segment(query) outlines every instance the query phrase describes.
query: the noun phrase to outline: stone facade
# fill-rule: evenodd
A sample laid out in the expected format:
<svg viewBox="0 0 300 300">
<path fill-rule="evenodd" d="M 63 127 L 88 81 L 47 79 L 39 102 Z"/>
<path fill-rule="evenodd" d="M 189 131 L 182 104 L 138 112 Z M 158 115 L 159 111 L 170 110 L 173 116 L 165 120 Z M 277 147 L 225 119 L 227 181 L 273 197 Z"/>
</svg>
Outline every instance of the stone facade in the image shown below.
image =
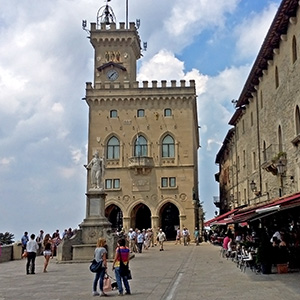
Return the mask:
<svg viewBox="0 0 300 300">
<path fill-rule="evenodd" d="M 193 80 L 187 83 L 183 80 L 179 82 L 156 81 L 140 83 L 136 81 L 136 62 L 141 56 L 140 40 L 134 23 L 130 23 L 129 29 L 125 29 L 123 23 L 106 26 L 102 23 L 100 28 L 91 23 L 90 40 L 95 50 L 95 62 L 94 83 L 87 83 L 85 100 L 89 108 L 88 161 L 90 161 L 94 153 L 98 152 L 105 162 L 105 171 L 102 179 L 105 195 L 105 214 L 117 230 L 123 226 L 127 232 L 131 227 L 141 229 L 151 227 L 155 232 L 160 226 L 172 236 L 177 226 L 186 226 L 192 231 L 195 226 L 199 226 L 199 212 L 197 150 L 199 145 L 195 85 Z M 87 189 L 90 190 L 90 172 L 88 172 Z"/>
<path fill-rule="evenodd" d="M 221 166 L 218 178 L 220 185 L 220 203 L 221 213 L 242 205 L 250 206 L 269 201 L 276 198 L 296 193 L 300 187 L 300 162 L 299 158 L 300 126 L 300 85 L 300 13 L 298 1 L 284 0 L 281 4 L 244 87 L 236 106 L 236 111 L 228 124 L 235 126 L 228 133 L 221 149 L 217 155 L 216 162 Z"/>
</svg>

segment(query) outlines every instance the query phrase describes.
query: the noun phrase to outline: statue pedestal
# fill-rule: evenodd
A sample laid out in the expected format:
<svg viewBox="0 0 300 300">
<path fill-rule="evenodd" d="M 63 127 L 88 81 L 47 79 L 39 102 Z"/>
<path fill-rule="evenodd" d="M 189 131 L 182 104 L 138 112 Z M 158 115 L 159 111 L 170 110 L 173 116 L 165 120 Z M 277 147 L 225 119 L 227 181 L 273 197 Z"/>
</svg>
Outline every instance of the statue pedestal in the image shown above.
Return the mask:
<svg viewBox="0 0 300 300">
<path fill-rule="evenodd" d="M 70 243 L 72 239 L 63 241 L 62 245 L 58 247 L 62 249 L 61 258 L 58 254 L 58 260 L 92 261 L 98 238 L 102 237 L 105 238 L 108 248 L 108 258 L 112 259 L 114 255 L 114 251 L 116 247 L 117 237 L 112 231 L 111 224 L 105 216 L 105 201 L 106 195 L 101 189 L 90 189 L 86 195 L 86 217 L 79 226 L 80 228 L 74 238 L 74 243 Z"/>
</svg>

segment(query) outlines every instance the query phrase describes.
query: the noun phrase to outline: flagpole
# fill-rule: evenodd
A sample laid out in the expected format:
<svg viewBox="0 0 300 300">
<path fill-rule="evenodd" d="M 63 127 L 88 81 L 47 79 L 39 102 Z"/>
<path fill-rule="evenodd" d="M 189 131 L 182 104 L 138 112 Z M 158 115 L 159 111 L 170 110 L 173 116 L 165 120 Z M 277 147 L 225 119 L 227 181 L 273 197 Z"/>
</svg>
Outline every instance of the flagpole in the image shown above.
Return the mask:
<svg viewBox="0 0 300 300">
<path fill-rule="evenodd" d="M 126 29 L 128 29 L 128 0 L 126 0 Z"/>
</svg>

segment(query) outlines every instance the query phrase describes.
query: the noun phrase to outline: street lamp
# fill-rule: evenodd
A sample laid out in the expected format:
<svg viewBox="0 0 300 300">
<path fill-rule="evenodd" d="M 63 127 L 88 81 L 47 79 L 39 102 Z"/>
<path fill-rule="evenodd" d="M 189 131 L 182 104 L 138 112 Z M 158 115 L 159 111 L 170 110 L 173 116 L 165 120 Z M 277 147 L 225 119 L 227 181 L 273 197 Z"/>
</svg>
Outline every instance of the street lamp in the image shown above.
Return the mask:
<svg viewBox="0 0 300 300">
<path fill-rule="evenodd" d="M 256 183 L 255 183 L 253 179 L 250 183 L 250 187 L 252 192 L 258 197 L 261 196 L 261 191 L 257 191 Z"/>
<path fill-rule="evenodd" d="M 283 196 L 283 178 L 284 174 L 286 171 L 286 164 L 281 160 L 280 159 L 277 163 L 276 168 L 277 166 L 277 171 L 280 176 L 280 184 L 279 195 L 280 197 Z"/>
<path fill-rule="evenodd" d="M 256 192 L 257 191 L 256 184 L 253 179 L 250 184 L 250 187 L 252 192 Z"/>
<path fill-rule="evenodd" d="M 286 165 L 280 160 L 279 160 L 276 166 L 277 168 L 278 174 L 281 176 L 285 173 L 286 169 Z"/>
</svg>

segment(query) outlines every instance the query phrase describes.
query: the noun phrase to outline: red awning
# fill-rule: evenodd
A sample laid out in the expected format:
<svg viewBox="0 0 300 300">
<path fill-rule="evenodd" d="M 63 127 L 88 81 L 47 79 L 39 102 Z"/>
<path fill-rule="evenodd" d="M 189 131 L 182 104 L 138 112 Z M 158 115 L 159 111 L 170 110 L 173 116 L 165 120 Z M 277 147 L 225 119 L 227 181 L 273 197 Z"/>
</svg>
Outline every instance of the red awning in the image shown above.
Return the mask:
<svg viewBox="0 0 300 300">
<path fill-rule="evenodd" d="M 292 195 L 286 196 L 273 201 L 266 204 L 266 203 L 249 208 L 236 208 L 230 211 L 205 222 L 203 226 L 218 225 L 225 225 L 235 223 L 241 223 L 249 221 L 253 221 L 262 218 L 266 217 L 272 214 L 277 213 L 284 210 L 289 209 L 300 206 L 300 192 L 299 192 Z"/>
<path fill-rule="evenodd" d="M 212 219 L 205 222 L 204 225 L 205 226 L 209 226 L 218 222 L 218 221 L 225 220 L 223 219 L 228 218 L 235 213 L 238 209 L 237 208 L 230 211 L 216 217 Z M 221 223 L 218 224 L 221 225 Z M 225 223 L 224 225 L 226 225 Z"/>
<path fill-rule="evenodd" d="M 252 221 L 266 217 L 284 210 L 300 206 L 300 193 L 297 193 L 289 196 L 283 197 L 270 203 L 258 206 L 243 213 L 237 213 L 233 218 L 234 223 L 238 223 L 246 221 Z"/>
<path fill-rule="evenodd" d="M 265 205 L 266 207 L 270 207 L 278 205 L 280 205 L 280 208 L 283 208 L 287 206 L 294 205 L 298 206 L 298 205 L 300 201 L 300 192 L 299 192 L 292 195 L 280 198 L 277 200 L 269 204 Z"/>
</svg>

